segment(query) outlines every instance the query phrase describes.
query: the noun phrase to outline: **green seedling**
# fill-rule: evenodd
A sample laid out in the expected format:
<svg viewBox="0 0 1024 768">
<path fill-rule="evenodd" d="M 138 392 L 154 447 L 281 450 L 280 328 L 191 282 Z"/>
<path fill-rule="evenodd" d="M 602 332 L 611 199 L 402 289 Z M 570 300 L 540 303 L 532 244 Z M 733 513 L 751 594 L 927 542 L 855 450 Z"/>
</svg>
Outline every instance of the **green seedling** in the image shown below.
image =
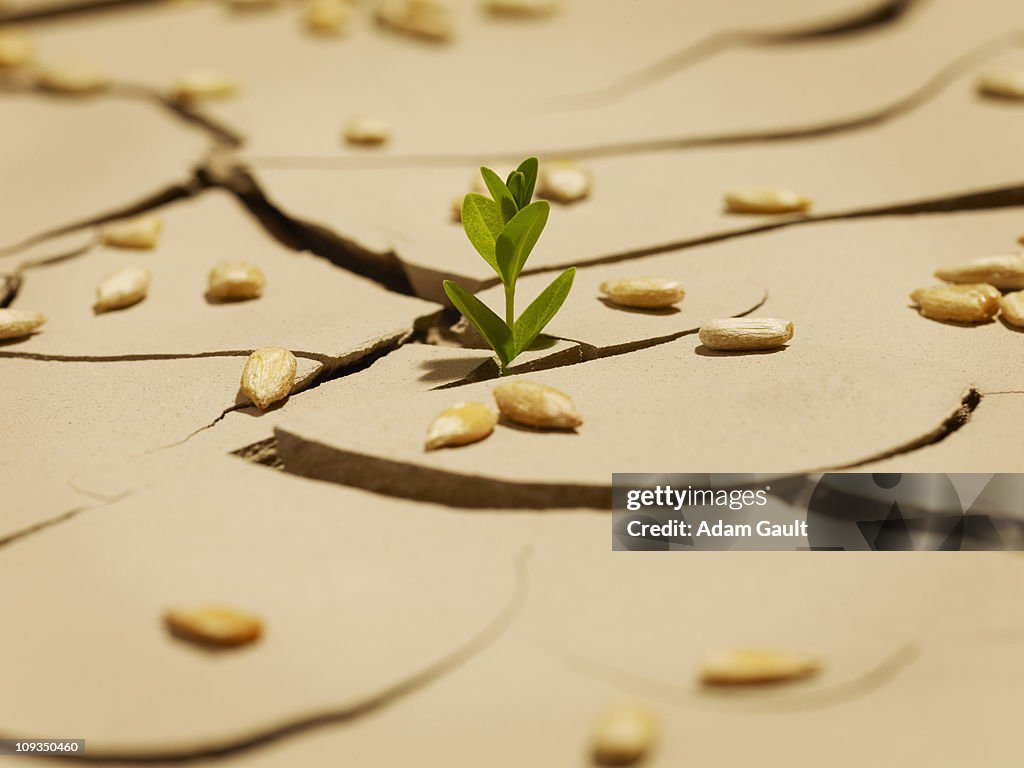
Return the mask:
<svg viewBox="0 0 1024 768">
<path fill-rule="evenodd" d="M 497 354 L 503 372 L 516 357 L 531 346 L 565 301 L 571 289 L 575 274 L 575 267 L 560 274 L 516 319 L 515 312 L 515 285 L 548 219 L 550 207 L 547 201 L 531 202 L 538 173 L 538 158 L 527 158 L 504 181 L 489 168 L 481 168 L 481 175 L 492 197 L 474 193 L 465 195 L 462 210 L 463 228 L 475 249 L 500 278 L 505 294 L 505 321 L 472 294 L 453 281 L 443 281 L 444 290 L 454 306 L 472 323 Z"/>
</svg>

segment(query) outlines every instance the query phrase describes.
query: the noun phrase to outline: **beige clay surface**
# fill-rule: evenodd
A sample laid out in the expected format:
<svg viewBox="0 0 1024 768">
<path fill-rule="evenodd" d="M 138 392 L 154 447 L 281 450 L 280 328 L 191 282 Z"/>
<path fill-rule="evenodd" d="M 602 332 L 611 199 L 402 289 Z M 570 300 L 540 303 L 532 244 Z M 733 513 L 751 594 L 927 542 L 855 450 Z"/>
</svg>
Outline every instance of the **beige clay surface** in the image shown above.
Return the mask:
<svg viewBox="0 0 1024 768">
<path fill-rule="evenodd" d="M 303 29 L 301 4 L 283 1 L 241 11 L 225 2 L 128 3 L 54 11 L 50 0 L 0 0 L 35 39 L 39 65 L 83 58 L 106 68 L 115 87 L 87 99 L 60 97 L 27 88 L 33 69 L 0 75 L 0 303 L 49 316 L 37 334 L 0 344 L 0 661 L 0 737 L 86 738 L 93 765 L 169 760 L 202 766 L 555 767 L 592 765 L 589 738 L 598 715 L 627 696 L 642 700 L 660 720 L 661 736 L 645 766 L 1007 766 L 1019 763 L 1016 692 L 1024 681 L 1018 601 L 1023 562 L 1015 553 L 613 553 L 608 499 L 612 472 L 784 473 L 855 467 L 870 472 L 1024 472 L 1024 335 L 999 321 L 964 327 L 922 319 L 907 299 L 943 265 L 1018 250 L 1023 228 L 1022 104 L 979 97 L 974 81 L 989 66 L 1024 67 L 1024 14 L 1016 0 L 711 2 L 565 0 L 549 19 L 501 20 L 468 0 L 453 3 L 457 32 L 449 44 L 430 44 L 380 29 L 362 0 L 345 35 L 317 37 Z M 422 445 L 433 417 L 459 400 L 493 402 L 494 358 L 443 303 L 442 278 L 454 277 L 498 310 L 502 293 L 450 214 L 451 198 L 470 189 L 480 163 L 504 169 L 528 155 L 577 158 L 594 179 L 589 198 L 553 211 L 519 286 L 519 311 L 564 267 L 578 266 L 575 288 L 541 343 L 515 360 L 512 379 L 546 382 L 570 394 L 584 418 L 576 432 L 536 432 L 502 423 L 480 444 L 425 453 Z M 775 646 L 821 654 L 823 674 L 789 687 L 712 694 L 694 682 L 703 657 L 735 646 Z M 169 605 L 209 601 L 231 603 L 264 619 L 266 636 L 242 650 L 214 653 L 170 637 L 160 620 Z M 768 354 L 715 354 L 701 347 L 696 331 L 706 320 L 741 315 L 792 320 L 796 335 L 784 349 Z M 251 349 L 274 345 L 293 350 L 300 366 L 291 397 L 263 412 L 239 396 L 239 375 Z M 600 301 L 600 282 L 635 274 L 677 279 L 687 292 L 675 311 L 626 311 Z M 807 219 L 723 213 L 723 194 L 743 184 L 781 185 L 815 199 Z M 158 247 L 138 252 L 96 244 L 97 220 L 136 206 L 165 220 Z M 268 279 L 261 299 L 225 304 L 206 299 L 208 269 L 226 258 L 254 263 Z M 131 264 L 152 270 L 149 296 L 126 310 L 94 315 L 95 286 L 108 272 Z M 185 71 L 221 71 L 239 82 L 233 96 L 184 106 L 159 99 Z M 378 148 L 346 146 L 340 132 L 352 114 L 378 114 L 393 126 L 392 140 Z M 963 508 L 999 495 L 981 479 Z"/>
</svg>

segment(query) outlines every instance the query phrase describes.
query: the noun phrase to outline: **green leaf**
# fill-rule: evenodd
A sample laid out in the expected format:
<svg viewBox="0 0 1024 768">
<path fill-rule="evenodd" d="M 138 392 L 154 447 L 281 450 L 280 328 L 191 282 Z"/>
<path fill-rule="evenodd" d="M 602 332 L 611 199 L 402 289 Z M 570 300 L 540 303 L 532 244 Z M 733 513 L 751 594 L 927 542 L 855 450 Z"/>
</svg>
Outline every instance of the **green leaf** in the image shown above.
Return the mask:
<svg viewBox="0 0 1024 768">
<path fill-rule="evenodd" d="M 576 272 L 575 268 L 569 268 L 555 279 L 527 308 L 515 322 L 514 333 L 514 357 L 528 348 L 560 309 L 570 292 Z"/>
<path fill-rule="evenodd" d="M 525 178 L 523 174 L 517 171 L 513 171 L 510 175 L 508 185 L 509 190 L 513 197 L 519 209 L 525 208 L 526 204 L 522 199 L 525 185 Z"/>
<path fill-rule="evenodd" d="M 466 316 L 495 351 L 505 368 L 515 356 L 515 347 L 511 330 L 499 317 L 475 296 L 454 282 L 445 279 L 442 286 L 452 303 L 462 314 Z"/>
<path fill-rule="evenodd" d="M 537 157 L 530 157 L 523 161 L 513 173 L 522 173 L 524 177 L 524 184 L 522 197 L 516 197 L 520 209 L 526 206 L 532 199 L 538 174 L 539 164 Z"/>
<path fill-rule="evenodd" d="M 515 216 L 519 209 L 513 196 L 509 189 L 496 173 L 489 168 L 481 167 L 480 171 L 485 183 L 500 211 L 503 221 L 507 223 Z"/>
<path fill-rule="evenodd" d="M 470 193 L 464 196 L 462 211 L 462 221 L 463 227 L 470 241 L 478 252 L 500 277 L 501 273 L 498 267 L 495 252 L 495 241 L 505 226 L 496 203 L 481 194 Z"/>
<path fill-rule="evenodd" d="M 514 285 L 547 222 L 550 207 L 547 201 L 538 201 L 527 206 L 505 225 L 495 244 L 495 256 L 499 273 L 505 285 L 510 287 Z"/>
</svg>

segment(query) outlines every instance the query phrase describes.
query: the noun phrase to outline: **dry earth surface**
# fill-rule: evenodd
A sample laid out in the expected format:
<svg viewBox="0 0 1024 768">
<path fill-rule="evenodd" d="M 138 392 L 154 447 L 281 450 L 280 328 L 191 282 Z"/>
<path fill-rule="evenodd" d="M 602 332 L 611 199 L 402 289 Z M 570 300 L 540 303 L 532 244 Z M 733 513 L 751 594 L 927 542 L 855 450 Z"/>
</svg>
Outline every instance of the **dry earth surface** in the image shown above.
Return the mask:
<svg viewBox="0 0 1024 768">
<path fill-rule="evenodd" d="M 1016 765 L 1024 634 L 1016 602 L 1024 567 L 1013 554 L 612 553 L 608 504 L 612 472 L 796 473 L 855 468 L 881 472 L 1024 472 L 1024 335 L 1000 320 L 968 327 L 923 319 L 907 299 L 940 265 L 1017 250 L 1024 231 L 1024 103 L 978 96 L 974 80 L 989 66 L 1024 67 L 1024 8 L 1018 0 L 561 1 L 552 16 L 519 20 L 485 13 L 481 2 L 451 2 L 456 33 L 445 43 L 409 38 L 374 23 L 372 0 L 353 1 L 349 28 L 337 37 L 310 34 L 299 2 L 0 0 L 0 30 L 23 29 L 35 42 L 32 62 L 0 71 L 0 307 L 43 312 L 49 321 L 30 337 L 0 342 L 3 457 L 0 462 L 1 737 L 86 737 L 90 762 L 269 766 L 586 766 L 595 718 L 623 697 L 644 700 L 660 720 L 660 740 L 645 765 L 856 766 L 869 764 Z M 552 206 L 550 222 L 520 284 L 521 307 L 567 265 L 579 268 L 573 291 L 542 342 L 515 361 L 511 374 L 570 392 L 585 419 L 576 432 L 539 433 L 501 425 L 484 443 L 425 453 L 425 429 L 440 411 L 461 400 L 491 401 L 499 370 L 443 298 L 442 279 L 454 278 L 497 307 L 503 292 L 450 215 L 451 199 L 470 190 L 479 164 L 505 169 L 530 154 L 581 163 L 594 184 L 586 200 Z M 725 696 L 695 684 L 700 658 L 721 648 L 748 645 L 814 649 L 827 661 L 823 674 L 793 686 Z M 226 653 L 194 648 L 165 632 L 160 615 L 170 605 L 211 600 L 242 606 L 264 618 L 267 634 L 255 645 Z M 797 328 L 791 344 L 771 354 L 713 354 L 696 335 L 710 318 L 785 317 Z M 238 388 L 247 355 L 268 345 L 291 349 L 299 366 L 290 397 L 263 411 Z M 669 312 L 624 311 L 599 298 L 603 280 L 655 274 L 682 281 L 687 297 Z M 783 185 L 815 199 L 808 215 L 738 215 L 723 211 L 722 193 L 741 184 Z M 226 304 L 206 294 L 209 268 L 225 259 L 250 261 L 267 276 L 260 299 Z M 118 312 L 94 312 L 95 287 L 106 274 L 143 265 L 153 276 L 146 300 Z M 110 87 L 84 96 L 38 89 L 35 73 L 63 62 L 90 62 L 109 75 Z M 143 212 L 161 217 L 164 232 L 153 250 L 129 250 L 102 242 L 103 223 Z M 189 70 L 221 71 L 238 85 L 230 98 L 185 102 L 172 98 L 174 80 Z M 348 147 L 340 136 L 347 118 L 365 112 L 386 118 L 394 137 L 383 147 Z"/>
</svg>

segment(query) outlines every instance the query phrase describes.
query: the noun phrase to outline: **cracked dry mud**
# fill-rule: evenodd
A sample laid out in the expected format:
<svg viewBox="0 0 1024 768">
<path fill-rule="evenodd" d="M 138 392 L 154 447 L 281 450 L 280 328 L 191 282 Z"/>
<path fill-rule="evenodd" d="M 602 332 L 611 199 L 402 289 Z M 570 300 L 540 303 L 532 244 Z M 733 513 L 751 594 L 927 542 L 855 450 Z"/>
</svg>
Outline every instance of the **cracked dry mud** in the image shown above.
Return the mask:
<svg viewBox="0 0 1024 768">
<path fill-rule="evenodd" d="M 25 72 L 1 73 L 0 306 L 44 312 L 50 321 L 34 336 L 0 343 L 4 457 L 0 462 L 0 658 L 7 660 L 0 737 L 85 736 L 94 763 L 189 762 L 200 765 L 523 765 L 584 765 L 593 720 L 625 694 L 645 698 L 661 716 L 663 736 L 648 765 L 737 765 L 784 753 L 787 765 L 864 766 L 882 745 L 901 744 L 917 763 L 952 767 L 974 762 L 982 735 L 990 765 L 1011 764 L 1023 631 L 1011 600 L 1024 573 L 1012 555 L 806 555 L 627 556 L 610 552 L 608 504 L 612 471 L 795 472 L 856 467 L 868 471 L 1024 472 L 1024 335 L 998 322 L 965 328 L 921 319 L 906 299 L 941 265 L 1014 250 L 1024 228 L 1023 106 L 978 97 L 973 81 L 988 65 L 1024 66 L 1024 14 L 1013 0 L 915 0 L 703 3 L 568 1 L 548 20 L 496 20 L 468 1 L 455 3 L 460 32 L 450 45 L 429 45 L 379 30 L 363 2 L 343 37 L 311 37 L 290 2 L 239 12 L 222 3 L 7 0 L 0 15 L 34 35 L 40 64 L 79 58 L 103 64 L 116 84 L 110 91 L 75 99 L 33 90 Z M 469 190 L 478 164 L 507 165 L 530 153 L 579 159 L 594 177 L 588 200 L 557 206 L 520 283 L 520 308 L 563 266 L 580 267 L 569 302 L 512 372 L 569 391 L 585 419 L 577 432 L 537 434 L 503 424 L 483 443 L 425 454 L 422 443 L 431 418 L 460 399 L 490 402 L 498 371 L 488 351 L 447 330 L 458 318 L 442 305 L 441 278 L 455 278 L 497 307 L 501 289 L 448 216 L 451 197 Z M 747 644 L 811 647 L 829 660 L 823 675 L 794 689 L 750 696 L 708 696 L 693 681 L 706 652 Z M 214 600 L 240 604 L 264 618 L 267 636 L 236 653 L 212 654 L 169 638 L 159 623 L 167 605 Z M 707 319 L 748 314 L 792 319 L 796 337 L 774 354 L 724 355 L 703 350 L 695 332 Z M 300 364 L 292 397 L 262 413 L 237 388 L 246 355 L 265 345 L 291 348 Z M 627 311 L 600 301 L 599 283 L 630 274 L 679 279 L 688 293 L 676 311 Z M 722 212 L 722 193 L 744 183 L 785 185 L 816 201 L 808 216 L 740 216 Z M 205 297 L 207 271 L 225 258 L 252 262 L 268 277 L 262 298 L 226 305 Z M 125 265 L 146 265 L 154 275 L 147 299 L 118 313 L 93 314 L 96 284 Z M 142 210 L 164 219 L 163 238 L 151 252 L 97 245 L 98 223 Z M 223 71 L 240 83 L 234 97 L 182 105 L 166 98 L 176 77 L 195 68 Z M 340 141 L 344 121 L 354 113 L 382 114 L 395 129 L 386 148 L 352 148 Z"/>
</svg>

